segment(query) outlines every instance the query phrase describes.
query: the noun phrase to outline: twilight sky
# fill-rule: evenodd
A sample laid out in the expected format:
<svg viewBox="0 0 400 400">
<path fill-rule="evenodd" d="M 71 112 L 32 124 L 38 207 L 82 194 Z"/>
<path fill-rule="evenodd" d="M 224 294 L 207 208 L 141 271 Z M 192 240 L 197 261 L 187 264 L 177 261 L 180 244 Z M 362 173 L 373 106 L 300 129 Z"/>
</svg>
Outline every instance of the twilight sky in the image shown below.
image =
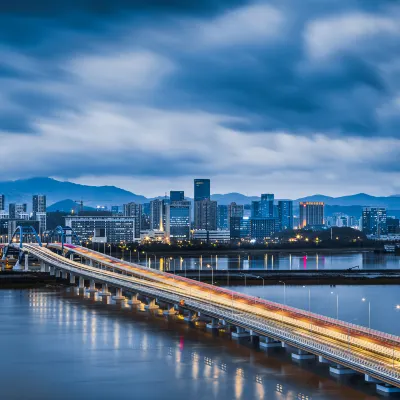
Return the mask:
<svg viewBox="0 0 400 400">
<path fill-rule="evenodd" d="M 80 183 L 119 186 L 147 196 L 159 195 L 171 189 L 193 193 L 193 177 L 211 177 L 213 194 L 238 191 L 250 195 L 273 191 L 277 197 L 297 197 L 317 193 L 340 195 L 361 192 L 385 195 L 400 194 L 400 2 L 395 0 L 273 0 L 267 1 L 213 0 L 15 0 L 0 4 L 0 180 L 48 176 Z"/>
</svg>

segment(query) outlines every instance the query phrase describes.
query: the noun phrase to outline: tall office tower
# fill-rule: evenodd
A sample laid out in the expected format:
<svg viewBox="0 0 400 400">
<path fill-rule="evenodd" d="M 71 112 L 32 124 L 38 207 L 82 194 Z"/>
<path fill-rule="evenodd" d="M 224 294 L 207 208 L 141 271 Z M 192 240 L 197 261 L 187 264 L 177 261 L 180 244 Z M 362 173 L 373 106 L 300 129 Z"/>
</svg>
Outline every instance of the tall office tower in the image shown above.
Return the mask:
<svg viewBox="0 0 400 400">
<path fill-rule="evenodd" d="M 234 242 L 239 242 L 242 240 L 246 240 L 250 239 L 250 225 L 251 219 L 250 219 L 246 217 L 243 218 L 239 217 L 232 217 L 230 223 L 230 240 Z"/>
<path fill-rule="evenodd" d="M 32 210 L 34 214 L 38 212 L 41 213 L 45 213 L 46 211 L 46 196 L 44 195 L 33 195 L 32 202 Z"/>
<path fill-rule="evenodd" d="M 217 229 L 221 230 L 225 230 L 229 229 L 228 209 L 228 205 L 218 205 L 217 208 Z"/>
<path fill-rule="evenodd" d="M 274 217 L 274 194 L 261 194 L 260 209 L 262 218 L 270 218 Z"/>
<path fill-rule="evenodd" d="M 5 209 L 5 196 L 6 195 L 2 194 L 0 196 L 0 211 L 4 211 Z"/>
<path fill-rule="evenodd" d="M 181 201 L 185 200 L 184 197 L 184 191 L 170 191 L 170 202 L 177 201 Z"/>
<path fill-rule="evenodd" d="M 186 240 L 190 240 L 190 232 L 191 210 L 191 202 L 184 200 L 175 200 L 165 205 L 166 211 L 166 230 L 167 236 L 170 241 Z"/>
<path fill-rule="evenodd" d="M 157 199 L 150 201 L 150 229 L 153 230 L 159 230 L 164 231 L 164 227 L 163 222 L 164 218 L 163 213 L 163 201 L 158 199 Z"/>
<path fill-rule="evenodd" d="M 261 241 L 265 241 L 263 240 L 269 239 L 276 233 L 277 229 L 277 219 L 272 217 L 273 218 L 269 217 L 265 218 L 250 218 L 250 236 L 252 240 Z"/>
<path fill-rule="evenodd" d="M 199 201 L 195 201 L 194 220 L 194 229 L 217 230 L 217 202 L 207 199 Z"/>
<path fill-rule="evenodd" d="M 387 213 L 386 208 L 368 207 L 364 207 L 362 215 L 362 231 L 367 235 L 376 235 L 378 236 L 387 234 Z"/>
<path fill-rule="evenodd" d="M 293 202 L 289 200 L 281 200 L 279 201 L 278 202 L 278 213 L 279 229 L 282 230 L 286 230 L 293 229 Z"/>
<path fill-rule="evenodd" d="M 228 206 L 228 210 L 229 218 L 236 217 L 241 217 L 241 219 L 244 215 L 244 207 L 243 205 L 239 205 L 234 202 L 233 202 Z"/>
<path fill-rule="evenodd" d="M 12 219 L 16 219 L 20 218 L 20 215 L 23 214 L 27 214 L 27 204 L 25 203 L 21 204 L 11 203 L 9 205 L 9 218 Z"/>
<path fill-rule="evenodd" d="M 194 201 L 198 201 L 210 199 L 210 179 L 194 179 Z"/>
<path fill-rule="evenodd" d="M 135 238 L 139 239 L 140 237 L 141 223 L 142 209 L 142 205 L 134 202 L 129 202 L 131 203 L 125 204 L 123 206 L 123 213 L 125 217 L 134 217 L 135 219 Z"/>
<path fill-rule="evenodd" d="M 388 234 L 399 234 L 400 232 L 400 221 L 398 218 L 392 217 L 387 217 L 387 230 Z"/>
<path fill-rule="evenodd" d="M 322 226 L 324 223 L 324 202 L 300 202 L 299 206 L 300 216 L 300 229 L 308 226 Z"/>
<path fill-rule="evenodd" d="M 251 218 L 257 218 L 261 217 L 261 202 L 259 201 L 252 201 L 251 206 L 251 215 L 250 213 Z"/>
</svg>

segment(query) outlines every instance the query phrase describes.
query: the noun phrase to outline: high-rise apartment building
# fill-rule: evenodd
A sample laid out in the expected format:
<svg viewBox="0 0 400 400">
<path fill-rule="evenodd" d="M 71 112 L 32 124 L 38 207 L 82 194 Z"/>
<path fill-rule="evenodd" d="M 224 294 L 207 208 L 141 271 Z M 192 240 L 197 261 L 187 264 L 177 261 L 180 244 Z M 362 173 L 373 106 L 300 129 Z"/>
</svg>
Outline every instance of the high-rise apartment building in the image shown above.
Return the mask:
<svg viewBox="0 0 400 400">
<path fill-rule="evenodd" d="M 194 218 L 194 229 L 217 230 L 217 202 L 208 199 L 204 199 L 206 200 L 195 201 Z"/>
<path fill-rule="evenodd" d="M 32 202 L 32 211 L 34 214 L 37 213 L 45 213 L 46 211 L 46 196 L 44 195 L 33 195 Z"/>
<path fill-rule="evenodd" d="M 261 216 L 261 202 L 259 201 L 252 201 L 251 204 L 251 215 L 250 213 L 251 218 L 260 218 Z"/>
<path fill-rule="evenodd" d="M 217 208 L 217 228 L 220 230 L 225 230 L 229 229 L 228 210 L 228 206 L 226 205 L 218 205 Z"/>
<path fill-rule="evenodd" d="M 362 231 L 367 235 L 376 235 L 378 236 L 387 234 L 387 212 L 385 208 L 375 207 L 364 207 L 362 215 Z"/>
<path fill-rule="evenodd" d="M 0 194 L 0 211 L 4 211 L 5 209 L 5 196 L 4 194 Z"/>
<path fill-rule="evenodd" d="M 21 214 L 27 214 L 27 204 L 25 203 L 21 204 L 11 203 L 9 205 L 9 218 L 12 219 L 16 219 L 20 218 Z"/>
<path fill-rule="evenodd" d="M 165 205 L 166 209 L 166 230 L 167 236 L 170 241 L 187 240 L 191 239 L 190 238 L 191 206 L 191 202 L 184 200 L 171 200 L 170 203 Z M 179 198 L 184 198 L 184 192 L 179 192 L 183 194 Z M 178 196 L 171 196 L 171 198 L 178 198 Z"/>
<path fill-rule="evenodd" d="M 299 206 L 300 220 L 300 228 L 315 226 L 322 226 L 324 223 L 324 202 L 300 202 Z"/>
<path fill-rule="evenodd" d="M 269 218 L 254 218 L 250 219 L 250 235 L 251 239 L 258 241 L 263 241 L 271 238 L 276 233 L 277 229 L 277 219 L 268 217 Z"/>
<path fill-rule="evenodd" d="M 281 200 L 279 201 L 278 202 L 278 213 L 279 229 L 282 230 L 286 230 L 293 229 L 293 202 L 289 200 Z"/>
<path fill-rule="evenodd" d="M 150 202 L 150 229 L 153 230 L 157 230 L 164 231 L 164 224 L 163 201 L 159 199 L 155 199 Z"/>
<path fill-rule="evenodd" d="M 123 215 L 126 217 L 134 217 L 135 219 L 135 237 L 136 239 L 140 239 L 141 222 L 142 214 L 142 205 L 134 202 L 129 202 L 131 203 L 124 204 L 123 207 Z"/>
<path fill-rule="evenodd" d="M 228 210 L 229 218 L 236 217 L 243 217 L 244 213 L 244 207 L 245 206 L 236 204 L 236 202 L 232 202 L 228 207 Z"/>
<path fill-rule="evenodd" d="M 274 194 L 261 194 L 260 209 L 262 218 L 271 218 L 275 216 L 274 213 Z"/>
<path fill-rule="evenodd" d="M 210 179 L 194 179 L 194 202 L 198 201 L 210 199 Z"/>
</svg>

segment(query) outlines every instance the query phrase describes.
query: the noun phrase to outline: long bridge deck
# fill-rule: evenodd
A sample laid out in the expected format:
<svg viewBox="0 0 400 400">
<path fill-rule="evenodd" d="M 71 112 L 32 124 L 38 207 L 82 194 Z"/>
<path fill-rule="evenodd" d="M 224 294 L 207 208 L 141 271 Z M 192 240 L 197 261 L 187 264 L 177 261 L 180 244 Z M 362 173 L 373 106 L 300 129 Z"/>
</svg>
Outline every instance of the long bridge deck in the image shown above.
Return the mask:
<svg viewBox="0 0 400 400">
<path fill-rule="evenodd" d="M 369 377 L 400 388 L 400 337 L 373 330 L 367 328 L 258 298 L 183 277 L 147 268 L 136 264 L 125 262 L 80 246 L 64 245 L 64 255 L 57 254 L 49 249 L 37 245 L 24 243 L 22 249 L 48 266 L 95 283 L 109 285 L 129 293 L 142 295 L 170 305 L 179 304 L 189 310 L 217 320 L 221 320 L 253 335 L 273 339 L 294 347 L 301 351 L 322 357 L 330 362 L 362 373 Z M 61 251 L 61 244 L 50 244 L 52 250 Z M 85 263 L 75 261 L 78 255 Z"/>
</svg>

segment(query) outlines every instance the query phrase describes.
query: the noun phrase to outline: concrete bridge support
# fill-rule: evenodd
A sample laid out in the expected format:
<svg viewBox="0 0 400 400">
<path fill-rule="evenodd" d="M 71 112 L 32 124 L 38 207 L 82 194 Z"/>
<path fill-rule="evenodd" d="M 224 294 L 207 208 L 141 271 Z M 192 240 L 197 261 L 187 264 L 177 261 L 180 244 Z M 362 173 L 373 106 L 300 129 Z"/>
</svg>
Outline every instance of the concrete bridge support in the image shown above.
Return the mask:
<svg viewBox="0 0 400 400">
<path fill-rule="evenodd" d="M 55 272 L 55 276 L 56 278 L 60 278 L 61 276 L 61 270 L 56 269 Z"/>
<path fill-rule="evenodd" d="M 148 303 L 149 304 L 145 305 L 145 309 L 148 310 L 155 310 L 159 308 L 159 307 L 156 303 L 156 299 L 148 299 Z"/>
<path fill-rule="evenodd" d="M 220 327 L 219 320 L 218 318 L 213 318 L 212 317 L 211 322 L 207 323 L 206 326 L 207 329 L 218 329 Z"/>
<path fill-rule="evenodd" d="M 91 293 L 96 293 L 97 291 L 96 287 L 95 282 L 94 280 L 90 280 L 90 286 L 88 292 Z"/>
<path fill-rule="evenodd" d="M 67 280 L 68 278 L 68 273 L 65 271 L 63 271 L 62 274 L 62 279 L 63 279 Z"/>
<path fill-rule="evenodd" d="M 190 310 L 189 310 L 188 314 L 184 317 L 184 321 L 188 322 L 192 322 L 194 318 L 195 318 L 197 317 L 197 313 Z"/>
<path fill-rule="evenodd" d="M 166 315 L 175 315 L 177 311 L 175 309 L 174 304 L 167 304 L 167 309 L 163 311 L 163 314 Z"/>
<path fill-rule="evenodd" d="M 102 289 L 100 293 L 98 294 L 101 296 L 111 296 L 111 294 L 108 289 L 108 284 L 104 283 L 102 285 Z"/>
<path fill-rule="evenodd" d="M 49 272 L 51 276 L 54 276 L 55 274 L 55 268 L 52 266 L 49 267 Z"/>
<path fill-rule="evenodd" d="M 318 362 L 321 363 L 327 364 L 331 364 L 331 361 L 328 360 L 322 356 L 318 356 Z"/>
<path fill-rule="evenodd" d="M 314 359 L 315 357 L 315 355 L 303 350 L 299 349 L 298 349 L 290 355 L 293 357 L 291 358 L 298 361 Z"/>
<path fill-rule="evenodd" d="M 29 269 L 29 255 L 27 254 L 25 254 L 24 261 L 24 271 L 28 271 Z"/>
<path fill-rule="evenodd" d="M 75 275 L 74 275 L 70 273 L 70 279 L 69 283 L 74 285 L 76 283 L 76 279 Z"/>
<path fill-rule="evenodd" d="M 46 263 L 45 265 L 44 261 L 40 261 L 40 272 L 46 272 Z"/>
<path fill-rule="evenodd" d="M 117 301 L 118 302 L 122 302 L 126 300 L 127 299 L 123 296 L 122 292 L 122 288 L 116 288 L 116 293 L 114 297 L 113 295 L 113 300 Z"/>
<path fill-rule="evenodd" d="M 83 277 L 79 277 L 79 282 L 78 286 L 79 284 L 78 288 L 79 286 L 79 291 L 83 292 L 85 288 L 85 281 Z"/>
<path fill-rule="evenodd" d="M 372 376 L 365 374 L 365 382 L 373 383 L 384 384 L 383 382 L 377 379 L 372 377 Z"/>
<path fill-rule="evenodd" d="M 377 391 L 386 395 L 389 395 L 393 393 L 400 393 L 400 388 L 388 384 L 382 383 L 383 384 L 378 384 L 376 385 L 376 389 Z"/>
<path fill-rule="evenodd" d="M 351 369 L 346 367 L 339 364 L 334 365 L 329 368 L 330 373 L 340 376 L 341 375 L 347 375 L 356 374 L 357 372 Z"/>
<path fill-rule="evenodd" d="M 269 337 L 260 337 L 259 345 L 261 349 L 264 349 L 281 347 L 281 342 L 276 340 Z"/>
<path fill-rule="evenodd" d="M 236 327 L 236 332 L 232 332 L 232 337 L 233 339 L 248 338 L 250 337 L 250 332 L 247 332 L 244 328 L 240 327 Z"/>
<path fill-rule="evenodd" d="M 127 302 L 132 306 L 136 308 L 142 304 L 140 300 L 138 298 L 139 294 L 137 293 L 132 293 L 131 295 L 131 299 Z"/>
</svg>

